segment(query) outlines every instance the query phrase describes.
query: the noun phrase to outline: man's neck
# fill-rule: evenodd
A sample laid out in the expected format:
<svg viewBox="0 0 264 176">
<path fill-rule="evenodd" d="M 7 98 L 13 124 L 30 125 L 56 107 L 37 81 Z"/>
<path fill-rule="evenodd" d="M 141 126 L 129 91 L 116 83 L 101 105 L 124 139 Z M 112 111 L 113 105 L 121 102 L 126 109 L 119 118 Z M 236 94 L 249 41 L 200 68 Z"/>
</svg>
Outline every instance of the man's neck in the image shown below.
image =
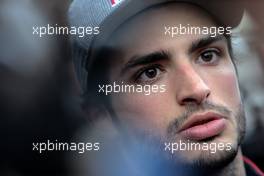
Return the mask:
<svg viewBox="0 0 264 176">
<path fill-rule="evenodd" d="M 244 165 L 242 153 L 240 148 L 234 160 L 224 168 L 218 171 L 219 172 L 215 174 L 218 176 L 246 176 L 245 168 Z"/>
</svg>

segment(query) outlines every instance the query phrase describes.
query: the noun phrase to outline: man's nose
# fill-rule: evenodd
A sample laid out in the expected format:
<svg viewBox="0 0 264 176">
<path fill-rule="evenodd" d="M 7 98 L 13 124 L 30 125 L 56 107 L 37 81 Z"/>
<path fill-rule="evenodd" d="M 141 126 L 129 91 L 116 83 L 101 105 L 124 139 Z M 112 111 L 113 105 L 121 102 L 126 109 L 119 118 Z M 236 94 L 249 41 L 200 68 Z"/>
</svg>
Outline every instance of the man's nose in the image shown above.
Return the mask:
<svg viewBox="0 0 264 176">
<path fill-rule="evenodd" d="M 180 105 L 195 104 L 199 105 L 200 104 L 206 100 L 209 96 L 211 92 L 208 86 L 204 80 L 202 78 L 193 68 L 189 68 L 188 70 L 183 70 L 181 73 L 181 78 L 178 84 L 177 98 L 177 100 Z"/>
</svg>

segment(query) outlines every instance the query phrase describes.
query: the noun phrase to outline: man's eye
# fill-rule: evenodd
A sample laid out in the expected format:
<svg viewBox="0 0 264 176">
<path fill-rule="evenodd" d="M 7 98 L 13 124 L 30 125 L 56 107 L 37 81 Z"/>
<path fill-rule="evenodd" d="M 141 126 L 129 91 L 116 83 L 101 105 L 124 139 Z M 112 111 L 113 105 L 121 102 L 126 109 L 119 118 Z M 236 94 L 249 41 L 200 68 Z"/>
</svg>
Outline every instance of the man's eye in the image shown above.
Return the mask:
<svg viewBox="0 0 264 176">
<path fill-rule="evenodd" d="M 136 80 L 139 82 L 147 82 L 152 81 L 158 78 L 162 72 L 162 70 L 160 68 L 156 67 L 149 67 L 151 68 L 147 68 L 140 72 L 137 77 Z"/>
<path fill-rule="evenodd" d="M 218 62 L 220 58 L 219 59 L 220 53 L 218 50 L 207 50 L 203 52 L 202 52 L 198 58 L 198 60 L 196 60 L 200 63 L 205 64 L 214 64 Z"/>
</svg>

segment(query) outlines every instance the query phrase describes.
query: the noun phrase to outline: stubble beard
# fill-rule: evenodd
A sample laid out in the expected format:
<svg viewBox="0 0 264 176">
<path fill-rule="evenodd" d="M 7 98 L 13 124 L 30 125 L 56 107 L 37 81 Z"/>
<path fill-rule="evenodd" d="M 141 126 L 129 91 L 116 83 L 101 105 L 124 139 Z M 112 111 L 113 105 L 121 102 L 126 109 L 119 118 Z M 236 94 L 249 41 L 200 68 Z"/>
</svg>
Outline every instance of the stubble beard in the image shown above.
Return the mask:
<svg viewBox="0 0 264 176">
<path fill-rule="evenodd" d="M 131 140 L 135 142 L 131 146 L 131 143 L 126 143 L 126 145 L 129 145 L 129 150 L 134 152 L 132 158 L 137 158 L 142 159 L 149 163 L 150 166 L 153 162 L 153 169 L 155 164 L 160 166 L 157 168 L 164 167 L 168 170 L 174 170 L 178 171 L 183 169 L 184 170 L 195 172 L 200 174 L 196 175 L 205 175 L 209 173 L 214 172 L 223 168 L 227 166 L 234 160 L 237 155 L 239 149 L 244 137 L 245 131 L 245 115 L 242 103 L 240 104 L 235 112 L 233 112 L 227 108 L 222 106 L 217 105 L 207 102 L 206 101 L 203 105 L 195 107 L 191 105 L 183 115 L 179 117 L 174 118 L 175 120 L 171 122 L 167 129 L 167 135 L 166 139 L 161 137 L 152 135 L 148 132 L 137 131 L 136 137 Z M 164 150 L 165 144 L 167 141 L 171 140 L 171 142 L 175 141 L 175 136 L 173 141 L 172 139 L 175 134 L 175 132 L 190 115 L 191 114 L 200 111 L 204 111 L 206 110 L 213 110 L 229 117 L 234 117 L 237 124 L 236 132 L 237 134 L 236 140 L 232 141 L 231 150 L 228 151 L 224 150 L 219 151 L 218 149 L 213 155 L 210 151 L 198 151 L 199 153 L 198 157 L 190 159 L 186 159 L 184 155 L 188 155 L 188 151 L 183 155 L 177 152 L 173 153 Z M 202 141 L 208 143 L 217 142 L 217 137 L 206 140 L 208 141 Z M 188 158 L 192 158 L 189 155 Z"/>
</svg>

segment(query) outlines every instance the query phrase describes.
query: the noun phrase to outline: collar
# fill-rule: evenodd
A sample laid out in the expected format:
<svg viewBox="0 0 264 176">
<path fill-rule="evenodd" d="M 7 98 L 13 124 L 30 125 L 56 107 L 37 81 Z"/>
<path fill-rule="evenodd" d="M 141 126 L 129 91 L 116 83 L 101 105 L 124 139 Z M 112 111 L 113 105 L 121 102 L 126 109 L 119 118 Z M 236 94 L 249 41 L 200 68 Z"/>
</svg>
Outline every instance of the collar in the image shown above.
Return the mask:
<svg viewBox="0 0 264 176">
<path fill-rule="evenodd" d="M 248 158 L 244 156 L 243 155 L 243 160 L 245 165 L 246 175 L 249 176 L 264 176 L 264 172 L 260 170 L 260 168 L 252 161 Z"/>
</svg>

